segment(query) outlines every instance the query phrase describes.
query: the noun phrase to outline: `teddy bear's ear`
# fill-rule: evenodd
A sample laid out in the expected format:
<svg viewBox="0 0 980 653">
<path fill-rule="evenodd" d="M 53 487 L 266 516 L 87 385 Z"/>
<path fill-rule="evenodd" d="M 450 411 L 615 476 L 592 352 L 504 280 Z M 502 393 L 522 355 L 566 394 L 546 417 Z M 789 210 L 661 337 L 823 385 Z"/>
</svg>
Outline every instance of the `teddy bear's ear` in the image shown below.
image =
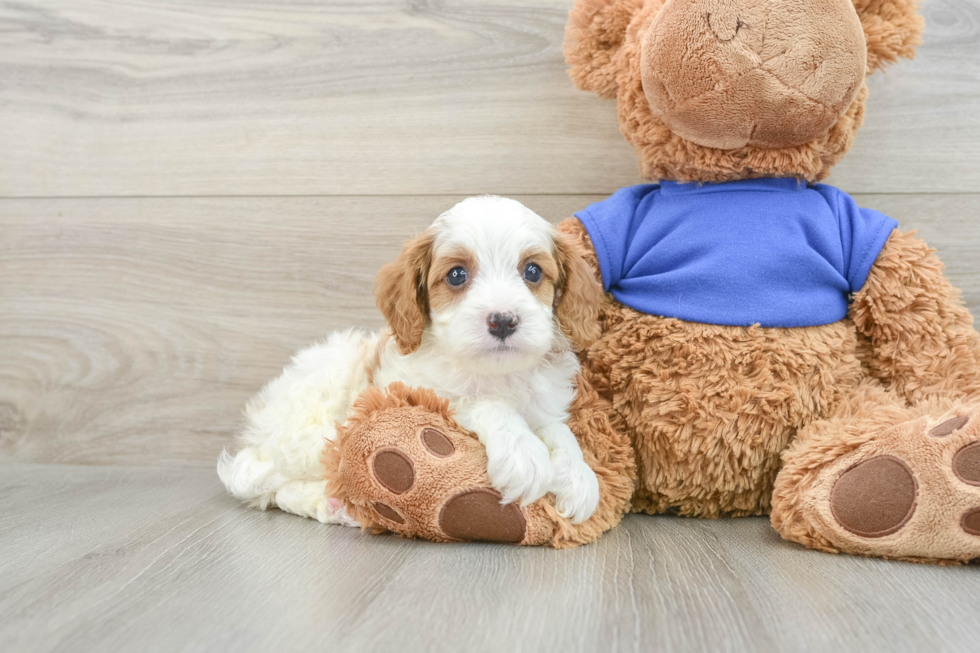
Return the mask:
<svg viewBox="0 0 980 653">
<path fill-rule="evenodd" d="M 564 55 L 569 68 L 569 75 L 581 90 L 592 91 L 606 98 L 614 98 L 616 93 L 616 77 L 619 70 L 617 56 L 626 34 L 627 28 L 634 15 L 642 8 L 645 0 L 576 0 L 569 16 L 564 38 Z"/>
<path fill-rule="evenodd" d="M 917 0 L 852 0 L 864 30 L 868 50 L 867 67 L 869 73 L 896 62 L 901 57 L 912 59 L 920 42 L 924 24 L 923 18 L 916 13 Z"/>
</svg>

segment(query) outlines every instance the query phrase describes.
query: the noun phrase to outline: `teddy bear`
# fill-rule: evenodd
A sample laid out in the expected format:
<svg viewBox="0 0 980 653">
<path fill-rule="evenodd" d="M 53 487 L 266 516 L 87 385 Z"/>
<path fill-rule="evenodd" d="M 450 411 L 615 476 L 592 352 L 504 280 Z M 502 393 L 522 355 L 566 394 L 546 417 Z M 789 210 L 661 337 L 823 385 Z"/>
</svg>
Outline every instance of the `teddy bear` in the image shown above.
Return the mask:
<svg viewBox="0 0 980 653">
<path fill-rule="evenodd" d="M 323 453 L 328 489 L 365 528 L 440 541 L 491 541 L 562 548 L 594 541 L 628 512 L 710 518 L 770 515 L 772 526 L 784 539 L 821 551 L 946 564 L 980 560 L 980 335 L 933 249 L 885 215 L 858 207 L 850 196 L 821 182 L 848 151 L 865 114 L 867 75 L 914 53 L 924 26 L 912 0 L 576 0 L 566 28 L 565 57 L 577 87 L 617 101 L 620 130 L 638 155 L 641 176 L 652 183 L 622 189 L 558 225 L 587 259 L 606 294 L 599 316 L 601 335 L 579 354 L 583 366 L 569 423 L 600 483 L 601 504 L 590 520 L 574 525 L 561 517 L 548 496 L 528 506 L 501 504 L 486 475 L 486 458 L 478 441 L 455 422 L 447 403 L 423 388 L 372 388 L 357 400 L 353 415 Z M 376 461 L 377 451 L 399 448 L 411 463 L 394 471 Z"/>
</svg>

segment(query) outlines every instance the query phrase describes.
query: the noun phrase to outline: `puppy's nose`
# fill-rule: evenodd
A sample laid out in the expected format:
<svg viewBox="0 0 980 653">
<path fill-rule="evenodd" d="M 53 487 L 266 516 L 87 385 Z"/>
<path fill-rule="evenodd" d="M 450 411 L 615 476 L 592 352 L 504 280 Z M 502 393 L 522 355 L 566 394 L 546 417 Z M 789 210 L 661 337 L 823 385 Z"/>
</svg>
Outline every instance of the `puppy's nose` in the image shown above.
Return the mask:
<svg viewBox="0 0 980 653">
<path fill-rule="evenodd" d="M 517 316 L 511 313 L 498 313 L 496 312 L 489 315 L 487 319 L 487 324 L 489 333 L 502 341 L 514 333 L 517 329 L 519 322 Z"/>
</svg>

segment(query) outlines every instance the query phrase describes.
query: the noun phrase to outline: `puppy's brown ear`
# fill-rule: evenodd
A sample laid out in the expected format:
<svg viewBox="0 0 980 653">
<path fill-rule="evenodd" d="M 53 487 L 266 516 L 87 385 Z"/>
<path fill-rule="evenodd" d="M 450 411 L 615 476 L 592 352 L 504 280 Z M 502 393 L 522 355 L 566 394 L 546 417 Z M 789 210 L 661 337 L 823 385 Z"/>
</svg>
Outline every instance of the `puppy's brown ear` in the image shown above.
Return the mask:
<svg viewBox="0 0 980 653">
<path fill-rule="evenodd" d="M 405 247 L 396 259 L 382 267 L 375 279 L 374 292 L 377 305 L 388 323 L 400 352 L 405 355 L 414 352 L 420 345 L 428 314 L 426 282 L 431 263 L 434 235 L 427 231 L 406 243 Z"/>
<path fill-rule="evenodd" d="M 567 234 L 556 231 L 554 235 L 555 243 L 555 255 L 559 270 L 559 277 L 555 290 L 555 315 L 563 332 L 573 343 L 578 351 L 586 350 L 600 335 L 598 316 L 601 304 L 604 296 L 602 287 L 586 260 L 582 245 Z"/>
<path fill-rule="evenodd" d="M 924 20 L 917 12 L 918 0 L 852 0 L 864 31 L 868 49 L 867 68 L 869 73 L 881 69 L 886 65 L 897 62 L 899 58 L 912 59 L 919 44 L 924 26 Z"/>
</svg>

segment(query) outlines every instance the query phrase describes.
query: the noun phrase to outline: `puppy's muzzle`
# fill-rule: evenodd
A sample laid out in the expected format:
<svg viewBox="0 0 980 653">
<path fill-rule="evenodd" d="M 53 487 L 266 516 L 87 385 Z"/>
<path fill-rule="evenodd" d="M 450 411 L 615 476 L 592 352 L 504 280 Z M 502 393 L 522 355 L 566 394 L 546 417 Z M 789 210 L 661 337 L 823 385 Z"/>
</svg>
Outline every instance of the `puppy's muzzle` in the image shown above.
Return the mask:
<svg viewBox="0 0 980 653">
<path fill-rule="evenodd" d="M 519 324 L 519 319 L 512 313 L 495 313 L 490 314 L 487 318 L 487 325 L 489 333 L 503 342 L 508 337 L 514 333 L 517 329 Z"/>
</svg>

